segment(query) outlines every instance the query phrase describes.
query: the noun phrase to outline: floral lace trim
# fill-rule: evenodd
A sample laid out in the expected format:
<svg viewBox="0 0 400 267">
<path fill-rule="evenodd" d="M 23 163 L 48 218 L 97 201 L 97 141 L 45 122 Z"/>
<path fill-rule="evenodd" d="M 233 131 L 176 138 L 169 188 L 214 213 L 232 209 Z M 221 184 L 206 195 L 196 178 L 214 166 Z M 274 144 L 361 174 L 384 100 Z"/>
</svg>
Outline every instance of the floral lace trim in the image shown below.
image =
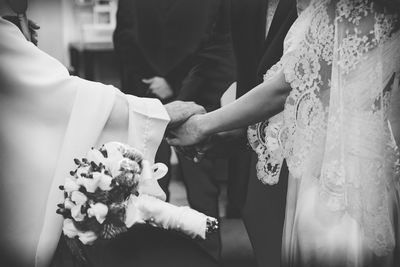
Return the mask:
<svg viewBox="0 0 400 267">
<path fill-rule="evenodd" d="M 248 128 L 248 139 L 251 146 L 258 156 L 258 161 L 256 166 L 258 179 L 264 184 L 273 185 L 279 183 L 279 177 L 283 162 L 284 159 L 280 142 L 280 135 L 283 124 L 282 113 L 279 114 L 264 122 L 253 125 Z"/>
<path fill-rule="evenodd" d="M 249 126 L 247 133 L 249 142 L 252 148 L 258 154 L 258 161 L 256 166 L 258 179 L 264 184 L 273 185 L 279 183 L 279 177 L 284 158 L 283 157 L 280 138 L 283 124 L 283 115 L 281 113 L 266 121 Z M 264 76 L 264 81 L 267 81 L 282 69 L 281 63 L 276 63 Z"/>
<path fill-rule="evenodd" d="M 312 159 L 311 155 L 315 152 L 315 147 L 319 147 L 323 144 L 326 127 L 326 112 L 323 104 L 320 98 L 321 88 L 329 86 L 329 81 L 321 76 L 322 69 L 330 68 L 333 56 L 334 29 L 327 11 L 327 6 L 331 1 L 315 1 L 312 5 L 313 12 L 307 15 L 312 17 L 308 27 L 305 31 L 303 39 L 297 47 L 290 52 L 285 54 L 281 61 L 284 67 L 284 72 L 286 80 L 291 85 L 292 90 L 286 101 L 284 114 L 284 118 L 286 130 L 285 140 L 282 140 L 285 157 L 288 163 L 289 169 L 294 178 L 300 178 L 306 172 L 305 167 L 309 165 L 307 159 Z"/>
<path fill-rule="evenodd" d="M 373 2 L 370 0 L 340 0 L 337 4 L 337 14 L 336 21 L 339 23 L 351 23 L 355 25 L 351 31 L 351 27 L 347 30 L 338 51 L 341 59 L 338 63 L 339 65 L 346 74 L 355 69 L 358 64 L 365 58 L 365 54 L 389 39 L 395 28 L 395 26 L 398 20 L 398 16 L 389 14 L 380 13 L 375 11 Z M 373 29 L 369 31 L 363 31 L 357 28 L 361 20 L 371 15 L 371 13 L 374 17 Z"/>
<path fill-rule="evenodd" d="M 351 23 L 357 25 L 359 25 L 361 19 L 369 15 L 373 10 L 373 6 L 370 0 L 340 0 L 337 4 L 337 18 L 341 20 L 345 19 Z"/>
</svg>

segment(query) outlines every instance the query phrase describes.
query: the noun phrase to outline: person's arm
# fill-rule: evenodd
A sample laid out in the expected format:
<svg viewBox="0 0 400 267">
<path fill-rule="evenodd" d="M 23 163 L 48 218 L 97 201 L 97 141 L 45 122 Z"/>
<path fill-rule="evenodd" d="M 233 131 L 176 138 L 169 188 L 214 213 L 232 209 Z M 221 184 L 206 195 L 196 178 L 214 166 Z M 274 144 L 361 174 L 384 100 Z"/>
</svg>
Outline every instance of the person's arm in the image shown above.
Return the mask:
<svg viewBox="0 0 400 267">
<path fill-rule="evenodd" d="M 216 109 L 220 106 L 220 98 L 224 92 L 235 79 L 235 65 L 229 25 L 229 1 L 222 0 L 217 18 L 211 34 L 205 44 L 197 52 L 194 59 L 195 64 L 193 65 L 185 79 L 183 81 L 177 97 L 178 100 L 189 101 L 194 101 L 204 106 L 208 111 Z"/>
<path fill-rule="evenodd" d="M 100 127 L 104 127 L 103 135 L 104 139 L 111 139 L 126 140 L 130 110 L 136 110 L 137 117 L 159 117 L 166 121 L 164 113 L 168 113 L 169 127 L 175 127 L 184 121 L 193 114 L 206 112 L 201 106 L 191 103 L 174 102 L 164 106 L 156 99 L 136 98 L 135 106 L 129 109 L 129 96 L 122 93 L 116 88 L 99 83 L 89 81 L 69 75 L 68 70 L 57 60 L 48 55 L 26 40 L 17 27 L 11 23 L 0 18 L 0 35 L 5 38 L 0 38 L 0 56 L 2 60 L 0 64 L 0 100 L 4 107 L 12 106 L 24 113 L 28 119 L 35 119 L 53 127 L 65 128 L 71 118 L 71 111 L 75 110 L 87 114 L 93 114 L 94 119 L 101 117 L 108 118 Z M 159 134 L 163 135 L 164 131 Z"/>
<path fill-rule="evenodd" d="M 117 23 L 113 36 L 114 50 L 117 57 L 121 72 L 121 90 L 125 93 L 132 93 L 137 96 L 145 97 L 149 96 L 148 86 L 140 80 L 144 78 L 142 73 L 149 68 L 147 62 L 137 44 L 135 36 L 135 15 L 133 1 L 129 0 L 121 0 L 118 2 Z"/>
<path fill-rule="evenodd" d="M 122 63 L 131 63 L 133 59 L 135 52 L 137 48 L 135 41 L 134 30 L 134 17 L 132 1 L 130 0 L 121 0 L 118 2 L 117 21 L 115 30 L 113 36 L 114 48 L 118 58 Z"/>
<path fill-rule="evenodd" d="M 114 103 L 108 119 L 103 130 L 99 143 L 104 143 L 115 140 L 122 140 L 134 147 L 143 152 L 148 159 L 154 159 L 157 150 L 166 130 L 181 124 L 194 114 L 200 114 L 205 112 L 204 108 L 192 102 L 183 102 L 177 101 L 164 105 L 157 99 L 153 98 L 141 98 L 117 92 Z"/>
<path fill-rule="evenodd" d="M 169 145 L 178 146 L 184 146 L 196 144 L 204 140 L 208 137 L 216 133 L 244 127 L 271 117 L 283 110 L 285 101 L 291 89 L 289 84 L 285 80 L 283 72 L 276 73 L 275 77 L 259 85 L 243 96 L 234 102 L 212 112 L 203 115 L 193 116 L 181 127 L 175 130 L 168 139 Z"/>
</svg>

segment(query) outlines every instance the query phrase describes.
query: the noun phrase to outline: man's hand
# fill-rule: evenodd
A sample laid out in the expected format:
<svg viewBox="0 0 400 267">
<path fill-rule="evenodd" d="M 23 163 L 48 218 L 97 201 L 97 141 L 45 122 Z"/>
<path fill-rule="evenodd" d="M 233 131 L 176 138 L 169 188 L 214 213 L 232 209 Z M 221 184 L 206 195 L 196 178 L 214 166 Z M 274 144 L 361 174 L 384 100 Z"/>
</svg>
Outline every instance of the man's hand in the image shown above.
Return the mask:
<svg viewBox="0 0 400 267">
<path fill-rule="evenodd" d="M 38 24 L 31 20 L 28 20 L 28 25 L 31 37 L 31 42 L 37 46 L 38 42 L 38 37 L 37 30 L 41 29 L 40 28 L 40 26 Z M 7 20 L 14 24 L 19 28 L 20 28 L 19 21 L 17 16 L 4 16 L 3 19 Z"/>
<path fill-rule="evenodd" d="M 143 79 L 142 82 L 149 85 L 149 91 L 156 96 L 162 100 L 164 100 L 172 97 L 174 93 L 167 81 L 164 78 L 160 77 L 152 77 L 154 78 L 147 79 Z"/>
<path fill-rule="evenodd" d="M 168 129 L 173 129 L 181 125 L 191 117 L 194 115 L 198 114 L 202 114 L 206 113 L 206 111 L 202 106 L 195 104 L 197 103 L 191 102 L 175 101 L 164 105 L 164 106 L 166 110 L 169 115 L 171 120 L 168 126 Z"/>
</svg>

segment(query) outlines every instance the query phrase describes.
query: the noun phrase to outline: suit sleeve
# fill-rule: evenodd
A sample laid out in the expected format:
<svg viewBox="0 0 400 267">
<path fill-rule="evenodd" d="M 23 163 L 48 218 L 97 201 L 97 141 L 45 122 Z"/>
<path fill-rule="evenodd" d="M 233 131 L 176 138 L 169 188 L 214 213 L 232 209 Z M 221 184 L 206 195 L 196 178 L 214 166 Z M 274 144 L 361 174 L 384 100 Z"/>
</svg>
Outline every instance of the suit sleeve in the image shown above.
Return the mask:
<svg viewBox="0 0 400 267">
<path fill-rule="evenodd" d="M 225 90 L 235 81 L 235 65 L 231 38 L 230 29 L 230 18 L 229 20 L 230 9 L 229 0 L 222 0 L 218 16 L 207 41 L 201 47 L 195 56 L 193 66 L 183 81 L 181 89 L 177 97 L 179 100 L 190 101 L 194 101 L 199 104 L 204 106 L 208 111 L 216 109 L 220 106 L 220 99 Z"/>
<path fill-rule="evenodd" d="M 117 23 L 116 28 L 114 32 L 113 38 L 115 51 L 117 55 L 119 60 L 123 63 L 127 63 L 132 64 L 139 54 L 139 50 L 136 44 L 135 39 L 135 33 L 134 29 L 135 25 L 134 14 L 133 10 L 134 8 L 133 4 L 131 0 L 119 0 L 118 4 L 117 19 Z"/>
<path fill-rule="evenodd" d="M 134 6 L 132 0 L 119 0 L 118 4 L 117 19 L 117 24 L 113 36 L 114 47 L 117 58 L 120 64 L 122 83 L 121 90 L 125 93 L 133 94 L 142 97 L 147 96 L 146 89 L 140 81 L 143 78 L 141 72 L 146 68 L 145 64 L 146 64 L 142 54 L 135 40 L 135 27 Z"/>
</svg>

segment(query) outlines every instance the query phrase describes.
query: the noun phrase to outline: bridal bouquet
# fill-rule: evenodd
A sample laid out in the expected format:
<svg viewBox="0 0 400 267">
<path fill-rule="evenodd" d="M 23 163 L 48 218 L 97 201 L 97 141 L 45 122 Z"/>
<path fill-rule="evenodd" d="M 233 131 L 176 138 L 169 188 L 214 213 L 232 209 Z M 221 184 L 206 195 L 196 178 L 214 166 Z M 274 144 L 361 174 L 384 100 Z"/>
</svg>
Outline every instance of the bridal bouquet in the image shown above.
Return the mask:
<svg viewBox="0 0 400 267">
<path fill-rule="evenodd" d="M 77 168 L 71 172 L 64 185 L 59 188 L 64 191 L 65 198 L 64 203 L 58 205 L 57 213 L 61 214 L 64 218 L 63 231 L 64 235 L 72 239 L 78 239 L 85 245 L 93 244 L 97 239 L 111 239 L 124 232 L 133 225 L 137 223 L 148 223 L 154 226 L 172 230 L 176 230 L 186 234 L 193 238 L 198 237 L 205 239 L 207 234 L 218 229 L 218 222 L 215 218 L 209 217 L 188 207 L 177 207 L 162 200 L 164 194 L 158 194 L 152 185 L 168 171 L 166 166 L 162 164 L 151 165 L 148 161 L 144 160 L 141 152 L 127 145 L 115 142 L 104 144 L 100 149 L 91 149 L 88 153 L 86 158 L 74 160 Z"/>
</svg>

